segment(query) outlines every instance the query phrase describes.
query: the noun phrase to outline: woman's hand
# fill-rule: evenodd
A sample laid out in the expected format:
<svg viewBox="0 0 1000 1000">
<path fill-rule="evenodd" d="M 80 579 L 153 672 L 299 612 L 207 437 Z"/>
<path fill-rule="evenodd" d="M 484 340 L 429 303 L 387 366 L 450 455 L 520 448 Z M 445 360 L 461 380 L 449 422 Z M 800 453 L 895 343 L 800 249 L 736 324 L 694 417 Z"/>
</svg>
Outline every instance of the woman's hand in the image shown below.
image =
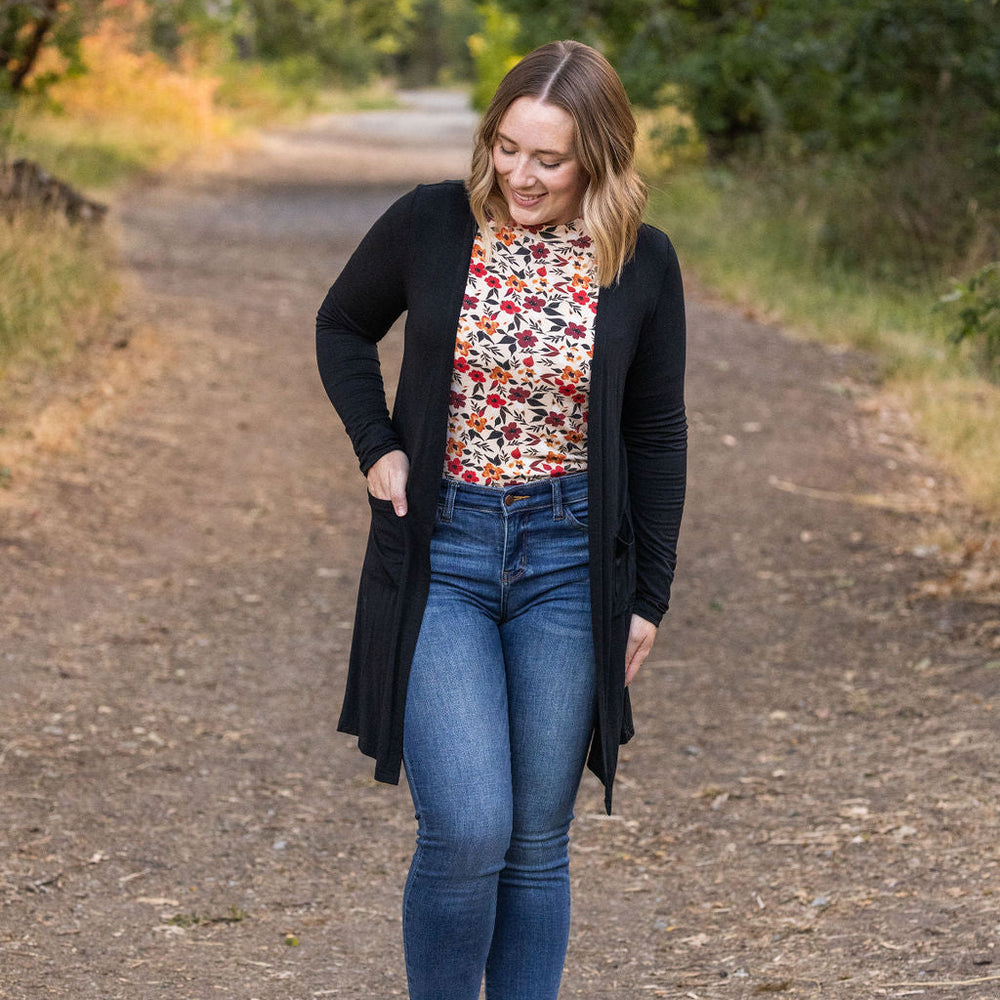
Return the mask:
<svg viewBox="0 0 1000 1000">
<path fill-rule="evenodd" d="M 406 486 L 409 472 L 409 461 L 403 450 L 394 450 L 384 455 L 371 466 L 367 474 L 368 491 L 376 498 L 392 502 L 396 515 L 402 518 L 407 512 Z"/>
<path fill-rule="evenodd" d="M 650 653 L 657 630 L 656 626 L 639 615 L 632 614 L 626 656 L 625 685 L 628 686 L 634 678 L 640 667 Z"/>
</svg>

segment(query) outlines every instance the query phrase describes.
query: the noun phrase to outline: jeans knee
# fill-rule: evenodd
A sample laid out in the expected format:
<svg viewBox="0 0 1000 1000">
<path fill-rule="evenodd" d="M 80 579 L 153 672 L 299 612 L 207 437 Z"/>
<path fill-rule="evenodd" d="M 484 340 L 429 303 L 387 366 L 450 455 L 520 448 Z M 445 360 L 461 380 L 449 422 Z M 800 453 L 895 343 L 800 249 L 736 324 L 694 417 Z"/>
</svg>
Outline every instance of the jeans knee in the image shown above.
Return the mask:
<svg viewBox="0 0 1000 1000">
<path fill-rule="evenodd" d="M 569 859 L 568 850 L 569 841 L 568 826 L 564 825 L 552 830 L 536 832 L 513 832 L 507 853 L 506 864 L 509 870 L 527 873 L 550 873 L 568 868 Z"/>
<path fill-rule="evenodd" d="M 498 873 L 503 867 L 511 841 L 511 818 L 509 810 L 470 808 L 438 822 L 422 823 L 418 836 L 418 849 L 421 855 L 420 869 L 425 873 L 452 878 L 470 878 Z"/>
</svg>

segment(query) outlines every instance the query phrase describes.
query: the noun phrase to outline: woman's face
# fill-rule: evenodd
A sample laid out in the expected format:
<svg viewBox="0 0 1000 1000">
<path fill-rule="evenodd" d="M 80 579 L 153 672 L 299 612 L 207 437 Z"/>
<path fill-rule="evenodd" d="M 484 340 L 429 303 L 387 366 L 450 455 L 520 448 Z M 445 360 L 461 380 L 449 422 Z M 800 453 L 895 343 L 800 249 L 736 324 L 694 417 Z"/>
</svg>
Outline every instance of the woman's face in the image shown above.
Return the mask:
<svg viewBox="0 0 1000 1000">
<path fill-rule="evenodd" d="M 574 123 L 569 114 L 555 106 L 530 97 L 521 97 L 512 103 L 501 119 L 492 154 L 498 186 L 507 203 L 512 221 L 523 226 L 564 224 L 580 216 L 587 178 L 576 156 Z"/>
</svg>

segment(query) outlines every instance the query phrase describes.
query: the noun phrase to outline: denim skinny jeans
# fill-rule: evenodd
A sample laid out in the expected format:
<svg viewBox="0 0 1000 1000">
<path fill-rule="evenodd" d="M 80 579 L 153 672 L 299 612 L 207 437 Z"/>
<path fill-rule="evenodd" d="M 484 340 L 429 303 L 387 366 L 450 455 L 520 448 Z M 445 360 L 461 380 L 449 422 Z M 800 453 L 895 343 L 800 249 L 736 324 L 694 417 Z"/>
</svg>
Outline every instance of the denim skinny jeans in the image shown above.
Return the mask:
<svg viewBox="0 0 1000 1000">
<path fill-rule="evenodd" d="M 595 707 L 595 668 L 590 612 L 586 518 L 587 478 L 585 473 L 499 489 L 444 481 L 431 548 L 431 586 L 409 679 L 404 728 L 404 764 L 418 823 L 417 844 L 404 893 L 403 929 L 410 1000 L 477 1000 L 485 973 L 487 1000 L 556 1000 L 569 936 L 568 830 L 592 730 Z"/>
</svg>

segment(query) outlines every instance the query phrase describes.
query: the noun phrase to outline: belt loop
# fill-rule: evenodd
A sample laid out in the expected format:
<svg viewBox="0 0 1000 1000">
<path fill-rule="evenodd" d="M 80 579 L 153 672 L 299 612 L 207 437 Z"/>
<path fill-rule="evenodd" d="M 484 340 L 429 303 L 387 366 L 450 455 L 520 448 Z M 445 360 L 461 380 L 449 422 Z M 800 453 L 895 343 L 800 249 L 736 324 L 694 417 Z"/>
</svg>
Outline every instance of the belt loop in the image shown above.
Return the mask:
<svg viewBox="0 0 1000 1000">
<path fill-rule="evenodd" d="M 455 502 L 458 490 L 458 483 L 451 479 L 447 484 L 446 494 L 441 519 L 444 522 L 451 522 L 453 517 Z"/>
<path fill-rule="evenodd" d="M 553 513 L 554 520 L 563 520 L 563 515 L 562 492 L 560 482 L 558 477 L 552 477 L 551 482 L 552 493 Z"/>
</svg>

